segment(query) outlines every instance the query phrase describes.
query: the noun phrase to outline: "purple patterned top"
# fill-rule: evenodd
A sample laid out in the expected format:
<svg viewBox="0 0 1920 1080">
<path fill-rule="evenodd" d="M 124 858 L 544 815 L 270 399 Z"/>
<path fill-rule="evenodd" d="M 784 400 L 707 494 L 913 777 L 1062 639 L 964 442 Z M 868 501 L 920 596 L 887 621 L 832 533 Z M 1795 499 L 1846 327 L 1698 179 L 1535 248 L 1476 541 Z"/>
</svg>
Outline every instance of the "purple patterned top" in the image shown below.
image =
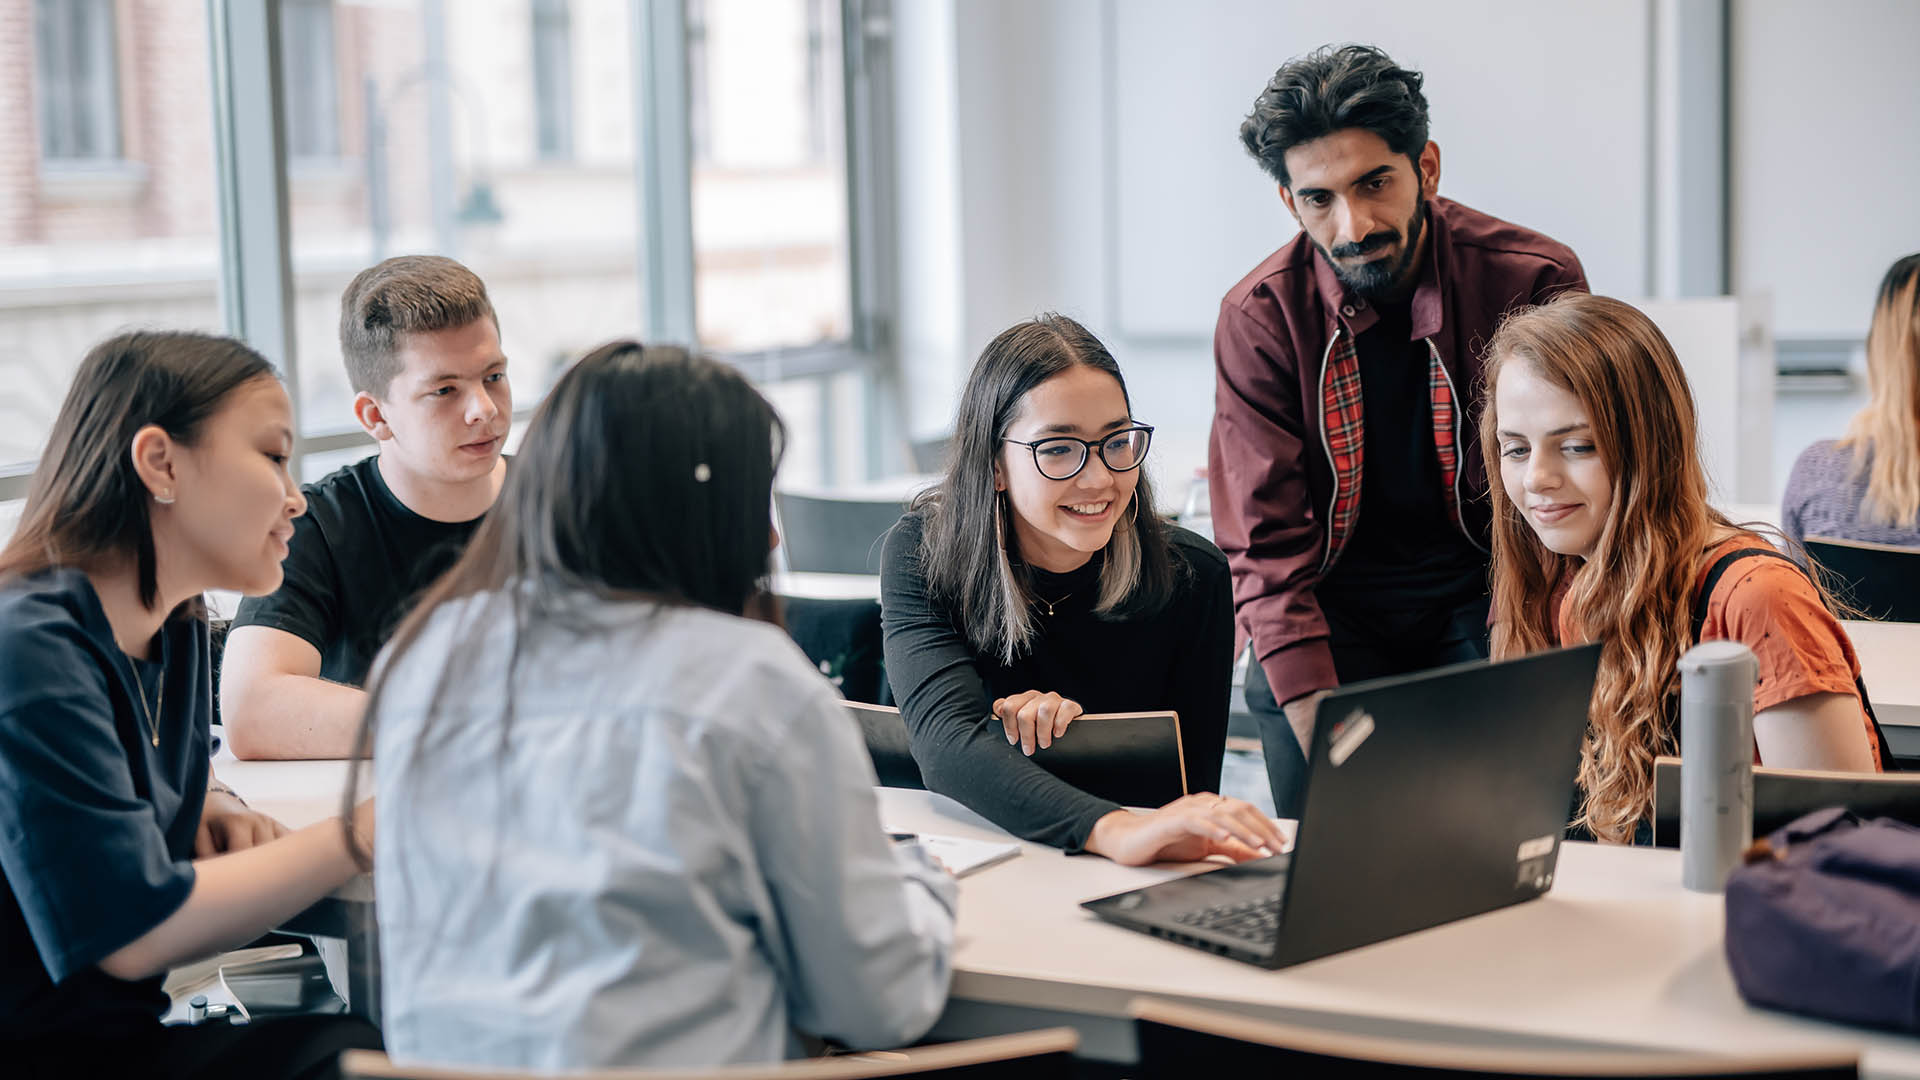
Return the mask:
<svg viewBox="0 0 1920 1080">
<path fill-rule="evenodd" d="M 1797 542 L 1811 536 L 1895 545 L 1920 546 L 1920 527 L 1895 527 L 1861 520 L 1858 513 L 1867 489 L 1867 474 L 1864 468 L 1856 475 L 1853 450 L 1838 448 L 1833 440 L 1822 440 L 1803 451 L 1793 466 L 1782 500 L 1782 529 L 1786 535 Z"/>
</svg>

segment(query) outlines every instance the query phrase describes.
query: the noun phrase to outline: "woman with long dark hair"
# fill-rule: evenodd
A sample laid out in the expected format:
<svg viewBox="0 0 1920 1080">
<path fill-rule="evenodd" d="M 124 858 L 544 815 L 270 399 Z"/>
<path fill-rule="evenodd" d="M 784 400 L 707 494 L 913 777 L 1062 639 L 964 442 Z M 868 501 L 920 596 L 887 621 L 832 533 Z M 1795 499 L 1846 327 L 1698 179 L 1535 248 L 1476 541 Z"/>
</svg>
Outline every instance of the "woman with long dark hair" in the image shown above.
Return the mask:
<svg viewBox="0 0 1920 1080">
<path fill-rule="evenodd" d="M 345 1017 L 302 1017 L 244 1026 L 162 1027 L 166 970 L 246 943 L 344 883 L 357 871 L 346 827 L 334 820 L 291 833 L 247 810 L 210 778 L 210 644 L 201 594 L 215 588 L 259 595 L 278 588 L 288 535 L 305 502 L 286 467 L 292 439 L 289 399 L 265 359 L 240 342 L 196 333 L 124 333 L 93 348 L 80 366 L 40 460 L 18 528 L 0 554 L 0 862 L 6 889 L 0 920 L 0 1058 L 29 1074 L 319 1078 L 333 1075 L 339 1049 L 379 1046 L 370 1026 Z M 370 830 L 370 804 L 352 813 L 354 831 Z"/>
<path fill-rule="evenodd" d="M 1651 818 L 1654 758 L 1678 752 L 1676 661 L 1698 640 L 1727 639 L 1744 642 L 1759 658 L 1759 680 L 1754 694 L 1756 760 L 1775 766 L 1873 771 L 1879 767 L 1879 735 L 1859 689 L 1859 663 L 1821 588 L 1759 535 L 1740 529 L 1708 505 L 1706 476 L 1697 455 L 1695 407 L 1683 370 L 1665 337 L 1644 314 L 1617 299 L 1571 294 L 1507 317 L 1490 342 L 1481 446 L 1493 483 L 1492 644 L 1496 660 L 1586 640 L 1605 642 L 1579 774 L 1583 802 L 1575 822 L 1603 840 L 1631 841 Z"/>
<path fill-rule="evenodd" d="M 904 1044 L 920 1036 L 941 1012 L 950 980 L 954 883 L 914 847 L 891 848 L 879 822 L 872 764 L 836 693 L 778 626 L 759 617 L 771 546 L 771 490 L 783 428 L 770 405 L 734 370 L 679 349 L 626 342 L 597 348 L 559 379 L 534 416 L 499 499 L 461 558 L 405 621 L 376 667 L 367 716 L 382 802 L 378 862 L 386 1037 L 396 1060 L 541 1070 L 766 1062 L 800 1053 L 795 1031 L 864 1047 Z"/>
<path fill-rule="evenodd" d="M 883 561 L 882 611 L 887 672 L 925 782 L 1024 838 L 1133 864 L 1225 854 L 1241 859 L 1279 849 L 1281 835 L 1256 807 L 1216 795 L 1224 751 L 1233 637 L 1229 578 L 1225 558 L 1209 541 L 1159 519 L 1144 464 L 1153 429 L 1136 421 L 1118 365 L 1096 337 L 1071 318 L 1050 314 L 1005 330 L 984 349 L 963 391 L 947 471 L 887 536 Z M 1083 712 L 1177 711 L 1190 795 L 1148 814 L 1133 813 L 1062 782 L 1035 763 Z"/>
</svg>

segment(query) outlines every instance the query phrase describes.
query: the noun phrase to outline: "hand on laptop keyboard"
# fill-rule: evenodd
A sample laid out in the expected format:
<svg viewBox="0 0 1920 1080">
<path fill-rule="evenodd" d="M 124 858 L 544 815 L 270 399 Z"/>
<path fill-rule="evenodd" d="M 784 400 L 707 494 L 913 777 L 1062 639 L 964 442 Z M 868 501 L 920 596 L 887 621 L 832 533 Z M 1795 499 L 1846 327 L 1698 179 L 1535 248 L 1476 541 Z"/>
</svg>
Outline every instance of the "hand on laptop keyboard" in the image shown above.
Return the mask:
<svg viewBox="0 0 1920 1080">
<path fill-rule="evenodd" d="M 1287 840 L 1273 821 L 1248 802 L 1211 793 L 1197 793 L 1144 813 L 1119 810 L 1098 819 L 1086 842 L 1086 850 L 1126 865 L 1142 865 L 1159 861 L 1194 861 L 1222 854 L 1238 862 L 1273 855 L 1284 849 Z"/>
</svg>

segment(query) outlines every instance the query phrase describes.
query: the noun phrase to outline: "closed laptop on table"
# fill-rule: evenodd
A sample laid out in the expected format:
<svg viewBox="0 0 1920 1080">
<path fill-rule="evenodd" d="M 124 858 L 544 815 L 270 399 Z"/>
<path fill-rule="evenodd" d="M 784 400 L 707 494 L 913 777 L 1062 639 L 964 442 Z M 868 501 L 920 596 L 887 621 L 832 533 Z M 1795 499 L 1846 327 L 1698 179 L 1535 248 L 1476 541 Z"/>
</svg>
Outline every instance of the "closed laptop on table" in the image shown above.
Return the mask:
<svg viewBox="0 0 1920 1080">
<path fill-rule="evenodd" d="M 1078 717 L 1050 747 L 1037 750 L 1032 760 L 1067 783 L 1093 795 L 1129 806 L 1159 807 L 1186 794 L 1184 755 L 1177 714 L 1171 711 L 1089 714 Z M 907 730 L 896 708 L 847 701 L 849 716 L 859 724 L 882 787 L 922 788 L 926 787 L 911 753 Z"/>
</svg>

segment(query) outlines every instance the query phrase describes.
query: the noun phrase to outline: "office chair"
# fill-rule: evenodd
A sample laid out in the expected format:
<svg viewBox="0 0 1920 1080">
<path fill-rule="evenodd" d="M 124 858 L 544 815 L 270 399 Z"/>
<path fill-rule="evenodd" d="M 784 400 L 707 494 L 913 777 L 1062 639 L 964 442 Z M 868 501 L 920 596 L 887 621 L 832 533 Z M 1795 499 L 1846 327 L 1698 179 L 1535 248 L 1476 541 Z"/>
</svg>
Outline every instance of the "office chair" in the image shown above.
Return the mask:
<svg viewBox="0 0 1920 1080">
<path fill-rule="evenodd" d="M 893 700 L 885 669 L 879 601 L 868 599 L 828 599 L 780 596 L 783 621 L 788 634 L 847 700 L 890 705 Z"/>
<path fill-rule="evenodd" d="M 1859 617 L 1877 621 L 1920 622 L 1920 549 L 1821 537 L 1808 537 L 1803 543 L 1811 558 L 1827 571 L 1829 583 L 1837 598 L 1862 613 Z"/>
<path fill-rule="evenodd" d="M 891 499 L 858 499 L 799 494 L 775 490 L 774 499 L 786 568 L 790 571 L 853 574 L 879 574 L 882 539 L 905 511 L 903 501 Z"/>
<path fill-rule="evenodd" d="M 1760 838 L 1813 811 L 1831 806 L 1845 806 L 1863 818 L 1887 817 L 1920 827 L 1920 775 L 1909 773 L 1865 773 L 1754 767 L 1752 836 Z M 1655 762 L 1653 842 L 1656 847 L 1679 847 L 1681 804 L 1681 758 L 1661 755 Z"/>
</svg>

